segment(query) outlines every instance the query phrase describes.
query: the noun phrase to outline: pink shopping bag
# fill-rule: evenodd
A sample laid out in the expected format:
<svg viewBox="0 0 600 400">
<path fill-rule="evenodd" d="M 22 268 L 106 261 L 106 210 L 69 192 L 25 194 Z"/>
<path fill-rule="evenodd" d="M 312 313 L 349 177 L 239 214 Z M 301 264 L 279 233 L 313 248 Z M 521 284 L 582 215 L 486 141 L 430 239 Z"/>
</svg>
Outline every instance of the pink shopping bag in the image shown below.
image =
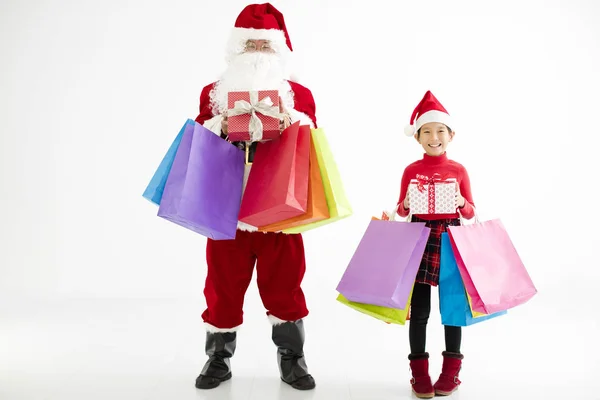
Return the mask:
<svg viewBox="0 0 600 400">
<path fill-rule="evenodd" d="M 507 310 L 523 304 L 532 298 L 537 292 L 531 278 L 513 244 L 502 222 L 498 219 L 494 219 L 469 225 L 457 226 L 448 226 L 448 233 L 459 270 L 467 291 L 472 301 L 472 310 L 480 313 L 489 314 Z"/>
</svg>

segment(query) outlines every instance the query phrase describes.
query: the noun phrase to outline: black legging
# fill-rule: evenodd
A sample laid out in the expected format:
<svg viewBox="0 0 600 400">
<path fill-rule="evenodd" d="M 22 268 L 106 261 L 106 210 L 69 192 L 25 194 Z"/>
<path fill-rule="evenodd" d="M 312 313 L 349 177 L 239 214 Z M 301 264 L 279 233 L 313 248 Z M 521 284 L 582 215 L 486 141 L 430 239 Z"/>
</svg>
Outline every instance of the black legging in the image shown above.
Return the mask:
<svg viewBox="0 0 600 400">
<path fill-rule="evenodd" d="M 426 334 L 427 324 L 431 308 L 431 286 L 427 284 L 415 283 L 412 296 L 410 314 L 409 337 L 411 353 L 416 354 L 425 353 L 426 345 Z M 461 327 L 448 326 L 444 326 L 445 332 L 446 352 L 460 353 L 461 337 Z"/>
</svg>

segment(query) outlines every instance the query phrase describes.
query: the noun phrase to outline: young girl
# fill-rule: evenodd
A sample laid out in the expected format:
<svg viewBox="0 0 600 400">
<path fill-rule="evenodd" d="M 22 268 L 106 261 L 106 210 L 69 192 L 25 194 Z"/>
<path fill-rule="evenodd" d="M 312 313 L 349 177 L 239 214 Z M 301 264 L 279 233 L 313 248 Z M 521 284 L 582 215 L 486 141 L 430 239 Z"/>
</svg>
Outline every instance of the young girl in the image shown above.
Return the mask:
<svg viewBox="0 0 600 400">
<path fill-rule="evenodd" d="M 458 376 L 463 357 L 460 351 L 461 339 L 461 327 L 445 326 L 445 341 L 446 349 L 443 353 L 443 365 L 441 374 L 437 382 L 433 385 L 428 370 L 429 365 L 428 361 L 429 355 L 426 351 L 426 329 L 431 307 L 431 286 L 438 286 L 439 278 L 441 233 L 446 231 L 446 227 L 460 225 L 460 215 L 467 220 L 474 217 L 474 205 L 471 194 L 470 182 L 466 169 L 460 164 L 447 158 L 446 148 L 455 135 L 449 114 L 431 92 L 427 91 L 411 116 L 410 125 L 405 130 L 406 136 L 414 136 L 425 152 L 422 159 L 414 162 L 406 167 L 402 177 L 398 213 L 402 218 L 411 214 L 408 189 L 411 179 L 429 180 L 435 176 L 456 179 L 455 212 L 450 214 L 416 214 L 411 216 L 411 222 L 424 222 L 431 231 L 415 282 L 411 302 L 409 336 L 411 352 L 408 356 L 412 373 L 411 383 L 413 392 L 420 398 L 431 398 L 435 395 L 449 395 L 457 389 L 460 383 Z"/>
</svg>

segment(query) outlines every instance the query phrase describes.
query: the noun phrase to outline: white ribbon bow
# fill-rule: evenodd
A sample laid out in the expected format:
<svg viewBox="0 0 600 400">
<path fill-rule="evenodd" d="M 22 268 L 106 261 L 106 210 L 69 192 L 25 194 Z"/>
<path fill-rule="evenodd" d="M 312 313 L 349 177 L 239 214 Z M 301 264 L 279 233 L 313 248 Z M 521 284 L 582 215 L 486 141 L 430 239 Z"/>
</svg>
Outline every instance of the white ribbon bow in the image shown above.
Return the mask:
<svg viewBox="0 0 600 400">
<path fill-rule="evenodd" d="M 257 112 L 263 115 L 275 118 L 280 119 L 281 115 L 279 111 L 279 107 L 273 105 L 272 100 L 268 96 L 258 102 L 258 91 L 249 91 L 250 102 L 243 100 L 235 101 L 234 108 L 227 111 L 227 116 L 236 116 L 244 114 L 250 114 L 249 130 L 251 141 L 258 141 L 262 140 L 263 134 L 263 125 L 261 120 L 256 114 Z"/>
</svg>

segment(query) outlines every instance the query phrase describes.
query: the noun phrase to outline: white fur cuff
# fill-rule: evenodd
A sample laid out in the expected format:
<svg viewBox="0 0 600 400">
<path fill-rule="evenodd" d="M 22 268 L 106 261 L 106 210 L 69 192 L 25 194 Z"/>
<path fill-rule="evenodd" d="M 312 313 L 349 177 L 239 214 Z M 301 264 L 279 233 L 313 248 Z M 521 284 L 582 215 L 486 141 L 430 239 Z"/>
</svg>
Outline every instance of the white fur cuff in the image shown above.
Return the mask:
<svg viewBox="0 0 600 400">
<path fill-rule="evenodd" d="M 231 328 L 218 328 L 210 324 L 206 323 L 204 323 L 207 332 L 214 333 L 236 332 L 240 329 L 241 325 Z"/>
<path fill-rule="evenodd" d="M 258 230 L 258 228 L 245 223 L 240 221 L 238 221 L 237 228 L 238 229 L 242 231 L 253 232 L 257 232 Z"/>
<path fill-rule="evenodd" d="M 223 116 L 219 114 L 210 119 L 205 121 L 203 125 L 206 128 L 210 130 L 217 135 L 220 136 L 221 132 Z"/>
<path fill-rule="evenodd" d="M 288 111 L 290 115 L 292 124 L 298 121 L 300 121 L 300 125 L 308 125 L 312 128 L 314 128 L 314 125 L 310 117 L 303 113 L 294 109 L 288 109 Z"/>
<path fill-rule="evenodd" d="M 287 322 L 289 321 L 282 320 L 270 314 L 269 313 L 268 318 L 269 322 L 273 325 L 279 325 Z"/>
</svg>

